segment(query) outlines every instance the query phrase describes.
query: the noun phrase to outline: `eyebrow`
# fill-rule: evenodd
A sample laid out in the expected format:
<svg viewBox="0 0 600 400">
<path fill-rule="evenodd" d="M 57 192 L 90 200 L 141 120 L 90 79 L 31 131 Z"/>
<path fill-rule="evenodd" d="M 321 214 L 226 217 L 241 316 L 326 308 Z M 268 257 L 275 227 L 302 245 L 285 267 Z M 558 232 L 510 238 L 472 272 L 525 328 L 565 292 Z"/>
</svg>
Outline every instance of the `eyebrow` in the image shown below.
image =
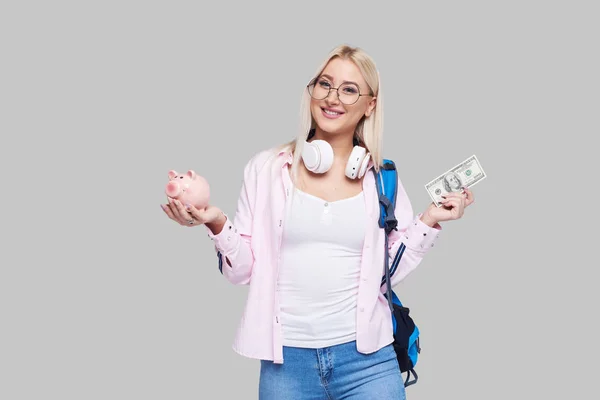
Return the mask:
<svg viewBox="0 0 600 400">
<path fill-rule="evenodd" d="M 327 78 L 332 81 L 334 81 L 334 78 L 331 76 L 327 74 L 322 74 L 321 77 L 323 77 Z M 351 81 L 343 81 L 342 84 L 346 83 L 350 83 L 356 85 L 357 87 L 361 87 L 355 82 Z"/>
</svg>

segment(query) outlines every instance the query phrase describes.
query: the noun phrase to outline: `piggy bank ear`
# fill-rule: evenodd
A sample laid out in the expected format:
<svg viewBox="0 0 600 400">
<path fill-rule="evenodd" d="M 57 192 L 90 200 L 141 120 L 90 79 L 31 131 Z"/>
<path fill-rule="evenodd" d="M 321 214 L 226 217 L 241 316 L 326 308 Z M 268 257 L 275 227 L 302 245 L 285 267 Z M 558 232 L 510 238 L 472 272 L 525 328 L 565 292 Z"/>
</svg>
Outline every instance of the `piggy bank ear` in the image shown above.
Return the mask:
<svg viewBox="0 0 600 400">
<path fill-rule="evenodd" d="M 173 170 L 170 170 L 168 173 L 169 179 L 173 179 L 174 177 L 178 175 L 177 171 Z"/>
<path fill-rule="evenodd" d="M 189 176 L 192 180 L 195 179 L 196 175 L 195 171 L 192 170 L 188 170 L 187 174 L 188 178 Z"/>
</svg>

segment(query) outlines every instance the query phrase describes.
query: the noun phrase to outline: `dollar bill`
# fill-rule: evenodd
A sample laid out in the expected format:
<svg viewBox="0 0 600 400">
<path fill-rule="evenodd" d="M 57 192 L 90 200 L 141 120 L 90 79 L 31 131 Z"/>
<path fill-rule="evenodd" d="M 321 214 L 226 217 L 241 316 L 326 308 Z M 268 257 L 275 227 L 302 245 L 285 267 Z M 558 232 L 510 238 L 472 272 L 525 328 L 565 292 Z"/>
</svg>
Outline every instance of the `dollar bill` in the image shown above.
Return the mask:
<svg viewBox="0 0 600 400">
<path fill-rule="evenodd" d="M 425 185 L 427 191 L 437 207 L 441 207 L 442 196 L 450 192 L 463 192 L 462 187 L 470 188 L 485 179 L 486 175 L 481 166 L 476 156 L 474 155 L 442 174 Z"/>
</svg>

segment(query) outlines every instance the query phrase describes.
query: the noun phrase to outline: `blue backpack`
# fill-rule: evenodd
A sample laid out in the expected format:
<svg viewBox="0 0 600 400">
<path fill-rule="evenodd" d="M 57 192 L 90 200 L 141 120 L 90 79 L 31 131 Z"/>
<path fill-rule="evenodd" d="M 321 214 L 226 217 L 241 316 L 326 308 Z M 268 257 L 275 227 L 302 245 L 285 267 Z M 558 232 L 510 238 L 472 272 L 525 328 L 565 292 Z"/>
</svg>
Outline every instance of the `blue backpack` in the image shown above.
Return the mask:
<svg viewBox="0 0 600 400">
<path fill-rule="evenodd" d="M 390 278 L 396 271 L 406 245 L 402 242 L 390 267 L 389 263 L 388 242 L 390 232 L 398 227 L 394 212 L 397 192 L 397 170 L 393 161 L 384 158 L 379 174 L 374 171 L 378 192 L 380 207 L 380 213 L 379 226 L 385 230 L 385 245 L 384 274 L 380 285 L 387 284 L 387 291 L 385 295 L 388 301 L 392 315 L 394 341 L 393 344 L 401 372 L 407 372 L 407 377 L 404 383 L 405 387 L 417 383 L 418 377 L 414 369 L 420 350 L 419 330 L 409 314 L 410 310 L 404 306 L 391 288 Z M 409 381 L 412 372 L 414 379 Z"/>
</svg>

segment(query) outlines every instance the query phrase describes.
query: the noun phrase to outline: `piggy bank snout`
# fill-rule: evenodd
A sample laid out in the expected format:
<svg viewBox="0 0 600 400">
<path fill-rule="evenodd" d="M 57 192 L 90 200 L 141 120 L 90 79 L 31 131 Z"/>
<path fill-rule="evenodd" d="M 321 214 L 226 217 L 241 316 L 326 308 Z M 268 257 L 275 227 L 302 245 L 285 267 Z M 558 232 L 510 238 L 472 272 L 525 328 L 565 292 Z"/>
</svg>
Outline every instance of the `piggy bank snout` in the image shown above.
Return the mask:
<svg viewBox="0 0 600 400">
<path fill-rule="evenodd" d="M 172 181 L 166 185 L 166 194 L 170 197 L 177 197 L 181 192 L 181 188 L 179 184 L 179 183 Z"/>
</svg>

